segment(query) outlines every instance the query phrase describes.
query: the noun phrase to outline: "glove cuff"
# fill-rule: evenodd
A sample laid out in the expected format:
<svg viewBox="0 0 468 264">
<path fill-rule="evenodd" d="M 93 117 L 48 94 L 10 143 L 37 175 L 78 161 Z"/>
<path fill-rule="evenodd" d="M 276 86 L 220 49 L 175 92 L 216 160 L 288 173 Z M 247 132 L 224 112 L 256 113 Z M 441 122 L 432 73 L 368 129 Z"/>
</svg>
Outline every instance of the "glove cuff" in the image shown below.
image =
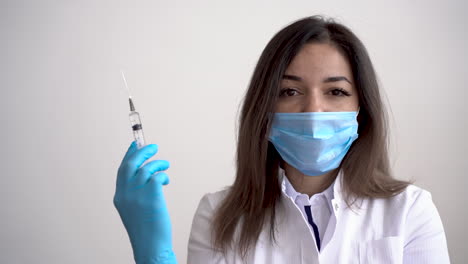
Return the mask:
<svg viewBox="0 0 468 264">
<path fill-rule="evenodd" d="M 155 256 L 148 256 L 136 257 L 135 255 L 135 260 L 136 264 L 177 264 L 176 256 L 175 255 L 172 249 L 168 249 L 160 252 Z"/>
</svg>

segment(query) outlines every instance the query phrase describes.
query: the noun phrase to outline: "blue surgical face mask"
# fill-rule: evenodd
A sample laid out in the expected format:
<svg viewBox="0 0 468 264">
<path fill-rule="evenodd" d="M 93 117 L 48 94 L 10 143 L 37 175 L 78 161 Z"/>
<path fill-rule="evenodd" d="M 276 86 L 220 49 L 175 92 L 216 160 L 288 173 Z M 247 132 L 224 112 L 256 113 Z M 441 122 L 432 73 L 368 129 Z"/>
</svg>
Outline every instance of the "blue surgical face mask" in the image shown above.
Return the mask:
<svg viewBox="0 0 468 264">
<path fill-rule="evenodd" d="M 321 175 L 338 167 L 352 144 L 358 137 L 357 112 L 302 112 L 300 113 L 275 113 L 269 139 L 273 144 L 285 162 L 294 167 L 306 175 L 313 176 Z"/>
</svg>

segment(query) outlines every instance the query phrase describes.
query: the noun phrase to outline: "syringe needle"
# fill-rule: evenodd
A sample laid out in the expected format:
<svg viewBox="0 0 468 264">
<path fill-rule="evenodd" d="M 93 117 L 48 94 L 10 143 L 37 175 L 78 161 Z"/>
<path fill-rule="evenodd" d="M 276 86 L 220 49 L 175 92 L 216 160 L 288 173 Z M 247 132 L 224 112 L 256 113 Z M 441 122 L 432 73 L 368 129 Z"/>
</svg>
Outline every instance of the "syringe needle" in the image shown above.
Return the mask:
<svg viewBox="0 0 468 264">
<path fill-rule="evenodd" d="M 124 74 L 122 69 L 121 73 L 124 83 L 129 95 L 130 112 L 129 116 L 135 140 L 137 144 L 138 149 L 139 149 L 146 145 L 144 136 L 142 128 L 142 124 L 140 118 L 139 113 L 135 111 L 135 109 L 128 85 L 126 81 Z"/>
<path fill-rule="evenodd" d="M 130 99 L 131 97 L 130 90 L 129 90 L 127 82 L 123 72 L 123 70 L 121 70 L 121 74 L 126 88 L 129 96 Z"/>
</svg>

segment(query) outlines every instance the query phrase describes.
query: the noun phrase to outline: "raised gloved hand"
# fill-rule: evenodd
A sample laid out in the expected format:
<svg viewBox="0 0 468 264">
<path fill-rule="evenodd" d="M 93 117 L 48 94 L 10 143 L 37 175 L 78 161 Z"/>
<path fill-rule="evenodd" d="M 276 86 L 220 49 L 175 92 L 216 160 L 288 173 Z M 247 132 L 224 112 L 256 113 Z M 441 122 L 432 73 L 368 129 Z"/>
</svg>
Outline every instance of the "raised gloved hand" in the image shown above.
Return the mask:
<svg viewBox="0 0 468 264">
<path fill-rule="evenodd" d="M 156 160 L 149 162 L 140 168 L 143 163 L 157 153 L 158 147 L 154 144 L 150 144 L 138 150 L 134 140 L 130 146 L 118 170 L 116 189 L 114 200 L 114 204 L 118 211 L 129 236 L 133 250 L 135 262 L 139 264 L 145 263 L 158 264 L 164 263 L 173 264 L 177 263 L 175 255 L 172 248 L 172 241 L 171 224 L 162 189 L 162 185 L 167 185 L 169 182 L 168 175 L 164 172 L 160 172 L 169 168 L 169 162 L 164 160 Z"/>
</svg>

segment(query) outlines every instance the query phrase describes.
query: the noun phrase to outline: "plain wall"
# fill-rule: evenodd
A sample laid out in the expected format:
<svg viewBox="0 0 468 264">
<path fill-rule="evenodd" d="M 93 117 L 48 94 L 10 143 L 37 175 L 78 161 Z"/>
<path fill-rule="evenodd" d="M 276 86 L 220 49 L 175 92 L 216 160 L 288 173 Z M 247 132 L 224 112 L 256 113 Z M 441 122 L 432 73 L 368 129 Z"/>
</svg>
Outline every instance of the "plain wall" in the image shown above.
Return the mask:
<svg viewBox="0 0 468 264">
<path fill-rule="evenodd" d="M 452 263 L 463 263 L 468 257 L 466 245 L 467 201 L 465 189 L 467 185 L 467 115 L 468 51 L 466 1 L 222 1 L 0 1 L 0 74 L 2 126 L 0 213 L 0 263 L 131 263 L 133 258 L 128 236 L 112 203 L 117 170 L 132 138 L 128 117 L 129 107 L 120 72 L 124 70 L 138 110 L 141 115 L 147 142 L 159 144 L 160 151 L 155 158 L 170 160 L 171 168 L 167 171 L 172 181 L 165 191 L 172 220 L 175 251 L 181 264 L 186 262 L 187 245 L 193 214 L 203 194 L 216 191 L 232 183 L 235 173 L 235 140 L 238 109 L 259 55 L 273 35 L 288 24 L 302 17 L 318 14 L 334 17 L 352 29 L 366 45 L 388 99 L 392 115 L 392 165 L 397 178 L 414 180 L 415 184 L 430 191 L 444 223 Z"/>
</svg>

